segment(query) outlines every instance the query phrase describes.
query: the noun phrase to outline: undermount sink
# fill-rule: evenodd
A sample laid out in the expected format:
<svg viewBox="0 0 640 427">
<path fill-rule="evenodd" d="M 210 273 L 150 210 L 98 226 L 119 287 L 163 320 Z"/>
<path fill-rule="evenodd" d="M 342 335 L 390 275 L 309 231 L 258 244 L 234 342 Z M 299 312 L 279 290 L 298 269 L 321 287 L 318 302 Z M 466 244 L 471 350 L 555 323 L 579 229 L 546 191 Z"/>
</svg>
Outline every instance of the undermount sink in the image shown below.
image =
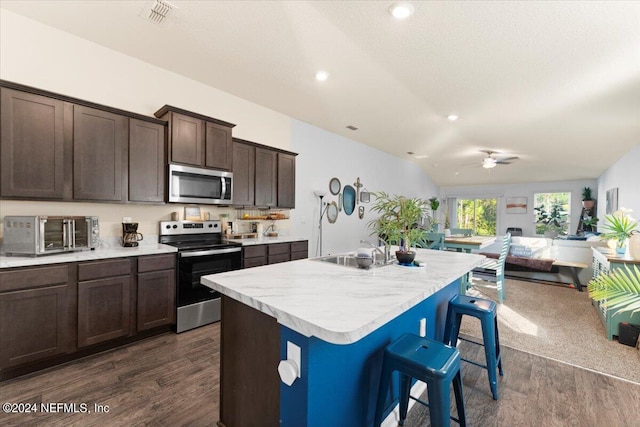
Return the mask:
<svg viewBox="0 0 640 427">
<path fill-rule="evenodd" d="M 314 258 L 310 260 L 325 262 L 348 267 L 363 269 L 367 269 L 359 266 L 356 257 L 352 255 L 331 255 L 322 257 Z M 369 269 L 373 268 L 377 268 L 389 265 L 389 263 L 385 263 L 381 260 L 376 260 L 374 257 L 374 262 L 367 268 Z"/>
</svg>

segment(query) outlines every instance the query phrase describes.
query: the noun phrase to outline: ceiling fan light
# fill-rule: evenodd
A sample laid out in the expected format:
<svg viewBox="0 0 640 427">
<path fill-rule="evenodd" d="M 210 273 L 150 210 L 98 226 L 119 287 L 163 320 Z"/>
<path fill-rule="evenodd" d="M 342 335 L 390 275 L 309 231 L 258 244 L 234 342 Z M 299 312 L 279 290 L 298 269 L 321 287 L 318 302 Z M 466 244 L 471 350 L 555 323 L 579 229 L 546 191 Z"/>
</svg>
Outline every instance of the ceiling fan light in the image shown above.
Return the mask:
<svg viewBox="0 0 640 427">
<path fill-rule="evenodd" d="M 390 14 L 395 18 L 399 20 L 406 19 L 414 13 L 414 7 L 410 3 L 404 2 L 400 2 L 392 5 L 389 9 Z"/>
<path fill-rule="evenodd" d="M 486 158 L 484 159 L 483 160 L 482 167 L 488 169 L 496 167 L 497 163 L 497 162 L 495 159 L 491 158 Z"/>
</svg>

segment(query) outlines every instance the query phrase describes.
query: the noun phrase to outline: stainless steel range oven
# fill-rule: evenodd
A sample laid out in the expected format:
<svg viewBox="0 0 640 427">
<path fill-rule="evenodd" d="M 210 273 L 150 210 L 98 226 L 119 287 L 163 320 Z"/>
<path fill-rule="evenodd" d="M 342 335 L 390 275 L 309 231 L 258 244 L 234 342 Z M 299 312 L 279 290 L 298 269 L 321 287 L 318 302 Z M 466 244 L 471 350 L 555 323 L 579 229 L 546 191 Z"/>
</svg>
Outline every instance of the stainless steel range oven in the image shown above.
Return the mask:
<svg viewBox="0 0 640 427">
<path fill-rule="evenodd" d="M 177 276 L 177 316 L 176 332 L 178 333 L 220 320 L 220 294 L 205 286 L 200 283 L 200 276 L 234 270 L 241 268 L 241 244 L 222 242 L 221 221 L 162 221 L 160 225 L 160 243 L 168 244 L 177 247 L 178 251 Z"/>
</svg>

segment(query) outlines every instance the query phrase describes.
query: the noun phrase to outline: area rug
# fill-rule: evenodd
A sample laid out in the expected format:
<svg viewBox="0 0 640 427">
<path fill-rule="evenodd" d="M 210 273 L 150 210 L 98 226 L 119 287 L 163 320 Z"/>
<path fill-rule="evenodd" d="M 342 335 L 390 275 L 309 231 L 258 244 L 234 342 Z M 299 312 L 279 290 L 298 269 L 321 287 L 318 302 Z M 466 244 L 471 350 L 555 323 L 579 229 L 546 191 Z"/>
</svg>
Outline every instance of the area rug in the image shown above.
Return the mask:
<svg viewBox="0 0 640 427">
<path fill-rule="evenodd" d="M 640 351 L 636 348 L 607 340 L 604 326 L 586 291 L 580 292 L 571 288 L 507 279 L 505 284 L 506 298 L 504 304 L 498 304 L 499 333 L 501 345 L 560 361 L 634 382 L 640 384 Z M 463 316 L 460 333 L 476 338 L 481 338 L 481 332 L 479 320 L 468 316 Z M 483 288 L 473 288 L 470 292 L 475 295 L 497 301 L 495 290 Z"/>
</svg>

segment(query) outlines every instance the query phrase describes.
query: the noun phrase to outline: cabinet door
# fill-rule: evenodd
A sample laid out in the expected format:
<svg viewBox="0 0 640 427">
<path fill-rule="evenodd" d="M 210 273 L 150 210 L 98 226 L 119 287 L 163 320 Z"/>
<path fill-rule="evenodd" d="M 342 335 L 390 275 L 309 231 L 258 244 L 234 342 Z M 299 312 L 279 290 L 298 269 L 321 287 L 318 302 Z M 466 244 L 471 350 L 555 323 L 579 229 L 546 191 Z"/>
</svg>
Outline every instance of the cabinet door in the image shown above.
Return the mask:
<svg viewBox="0 0 640 427">
<path fill-rule="evenodd" d="M 130 335 L 130 309 L 131 291 L 130 276 L 120 276 L 83 282 L 79 282 L 78 287 L 78 348 L 125 336 Z"/>
<path fill-rule="evenodd" d="M 176 310 L 175 301 L 176 286 L 175 285 L 175 270 L 167 270 L 144 273 L 138 275 L 137 321 L 137 330 L 140 331 L 160 326 L 174 323 Z"/>
<path fill-rule="evenodd" d="M 130 119 L 129 132 L 129 191 L 128 197 L 129 201 L 142 202 L 164 202 L 165 172 L 165 126 L 134 119 Z"/>
<path fill-rule="evenodd" d="M 123 181 L 126 182 L 124 165 L 127 157 L 128 121 L 126 117 L 91 108 L 74 105 L 73 140 L 74 165 L 73 170 L 73 192 L 75 200 L 119 201 L 123 201 Z"/>
<path fill-rule="evenodd" d="M 277 206 L 283 208 L 295 208 L 295 156 L 282 153 L 278 153 Z"/>
<path fill-rule="evenodd" d="M 268 149 L 256 148 L 255 165 L 255 206 L 266 206 L 271 207 L 276 206 L 277 202 L 277 152 Z"/>
<path fill-rule="evenodd" d="M 68 320 L 70 299 L 68 284 L 55 286 L 10 292 L 0 294 L 0 369 L 12 367 L 69 352 L 73 350 L 71 331 Z"/>
<path fill-rule="evenodd" d="M 250 145 L 234 142 L 233 145 L 233 204 L 238 205 L 250 206 L 254 205 L 255 183 L 255 147 Z"/>
<path fill-rule="evenodd" d="M 180 163 L 197 166 L 203 166 L 204 136 L 204 122 L 199 119 L 176 113 L 171 113 L 171 162 Z"/>
<path fill-rule="evenodd" d="M 228 170 L 232 170 L 232 132 L 231 128 L 206 121 L 205 144 L 205 167 L 217 169 Z"/>
<path fill-rule="evenodd" d="M 4 197 L 39 198 L 57 200 L 63 199 L 64 170 L 63 123 L 63 102 L 41 96 L 3 88 L 1 92 L 1 122 L 0 151 L 1 187 L 0 194 Z"/>
</svg>

